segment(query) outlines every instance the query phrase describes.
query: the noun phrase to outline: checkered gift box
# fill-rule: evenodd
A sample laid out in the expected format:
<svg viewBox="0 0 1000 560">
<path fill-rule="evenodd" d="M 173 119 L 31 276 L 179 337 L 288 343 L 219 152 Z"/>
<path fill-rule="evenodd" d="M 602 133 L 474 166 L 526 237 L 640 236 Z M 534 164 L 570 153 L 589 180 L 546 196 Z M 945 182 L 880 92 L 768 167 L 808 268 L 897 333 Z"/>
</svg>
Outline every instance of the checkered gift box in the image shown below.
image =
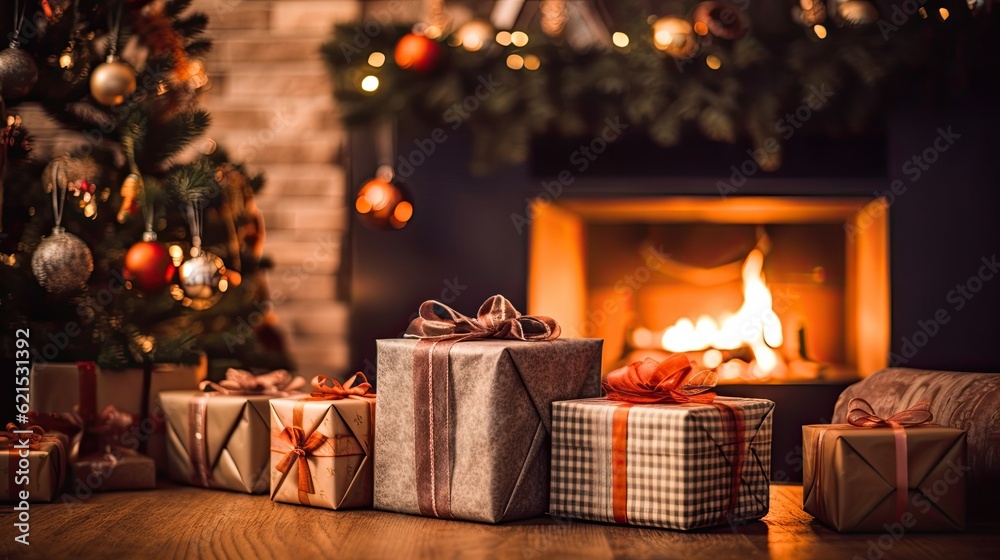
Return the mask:
<svg viewBox="0 0 1000 560">
<path fill-rule="evenodd" d="M 553 412 L 550 514 L 581 519 L 684 530 L 759 519 L 768 512 L 773 402 L 767 400 L 717 397 L 713 404 L 630 404 L 603 398 L 553 402 Z"/>
</svg>

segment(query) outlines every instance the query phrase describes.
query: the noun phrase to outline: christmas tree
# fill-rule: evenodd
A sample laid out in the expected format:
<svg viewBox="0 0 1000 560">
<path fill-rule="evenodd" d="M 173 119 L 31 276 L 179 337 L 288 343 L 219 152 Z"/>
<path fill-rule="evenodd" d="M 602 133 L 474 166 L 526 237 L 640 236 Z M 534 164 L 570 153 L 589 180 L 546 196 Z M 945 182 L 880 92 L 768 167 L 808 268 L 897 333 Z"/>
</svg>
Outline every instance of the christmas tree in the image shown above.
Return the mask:
<svg viewBox="0 0 1000 560">
<path fill-rule="evenodd" d="M 197 97 L 209 80 L 200 59 L 212 45 L 204 36 L 207 16 L 189 11 L 190 0 L 24 0 L 2 3 L 0 29 L 10 46 L 0 52 L 0 93 L 5 127 L 2 132 L 2 220 L 0 232 L 0 333 L 3 349 L 13 348 L 14 329 L 29 328 L 34 362 L 96 360 L 102 368 L 125 368 L 153 362 L 193 363 L 206 353 L 212 377 L 231 367 L 270 369 L 290 366 L 269 303 L 262 254 L 264 224 L 253 197 L 265 183 L 204 136 L 211 116 L 197 107 Z M 47 138 L 34 140 L 21 113 L 43 116 L 57 124 L 46 127 Z"/>
</svg>

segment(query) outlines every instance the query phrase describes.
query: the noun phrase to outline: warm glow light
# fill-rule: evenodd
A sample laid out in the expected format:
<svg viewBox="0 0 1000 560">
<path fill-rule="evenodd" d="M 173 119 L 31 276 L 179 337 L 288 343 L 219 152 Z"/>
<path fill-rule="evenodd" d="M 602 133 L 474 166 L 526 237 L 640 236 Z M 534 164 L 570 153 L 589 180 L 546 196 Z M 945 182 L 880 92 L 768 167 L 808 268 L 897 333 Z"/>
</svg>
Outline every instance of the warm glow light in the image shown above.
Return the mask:
<svg viewBox="0 0 1000 560">
<path fill-rule="evenodd" d="M 622 48 L 627 47 L 629 43 L 629 39 L 628 35 L 622 32 L 614 32 L 612 36 L 612 41 L 615 46 Z"/>
<path fill-rule="evenodd" d="M 438 39 L 441 35 L 441 28 L 435 25 L 430 25 L 423 29 L 423 35 L 430 39 Z"/>
<path fill-rule="evenodd" d="M 529 38 L 527 34 L 521 31 L 516 31 L 511 34 L 511 42 L 517 47 L 523 47 L 528 44 Z"/>
<path fill-rule="evenodd" d="M 386 58 L 384 53 L 380 52 L 374 52 L 370 54 L 368 60 L 368 64 L 373 67 L 378 68 L 382 66 L 385 62 Z"/>
<path fill-rule="evenodd" d="M 687 352 L 705 350 L 733 350 L 748 345 L 753 353 L 755 361 L 754 372 L 760 376 L 767 376 L 779 366 L 779 356 L 771 349 L 779 347 L 783 344 L 782 324 L 773 309 L 772 295 L 765 282 L 762 271 L 764 256 L 762 252 L 755 249 L 748 256 L 743 266 L 743 305 L 736 314 L 722 317 L 721 325 L 708 315 L 699 316 L 696 323 L 687 318 L 681 318 L 663 333 L 661 344 L 666 350 L 673 352 Z M 708 367 L 717 367 L 708 364 L 708 360 L 721 362 L 722 355 L 706 352 L 703 359 Z"/>
<path fill-rule="evenodd" d="M 823 39 L 827 36 L 827 29 L 822 25 L 818 24 L 813 26 L 813 30 L 818 38 Z"/>
<path fill-rule="evenodd" d="M 653 345 L 654 341 L 654 334 L 648 329 L 640 327 L 634 330 L 632 334 L 632 341 L 634 346 L 638 348 L 647 348 Z"/>
<path fill-rule="evenodd" d="M 721 66 L 721 59 L 714 55 L 708 55 L 706 58 L 706 64 L 710 69 L 714 70 L 718 70 Z"/>
<path fill-rule="evenodd" d="M 654 31 L 654 40 L 657 45 L 668 45 L 672 43 L 673 36 L 672 32 L 666 29 L 660 29 Z"/>
<path fill-rule="evenodd" d="M 723 361 L 723 354 L 719 350 L 713 349 L 709 349 L 704 354 L 702 360 L 704 366 L 710 369 L 714 369 L 720 366 Z"/>
<path fill-rule="evenodd" d="M 705 22 L 699 21 L 694 24 L 693 28 L 695 32 L 699 35 L 704 36 L 708 34 L 709 30 L 707 25 Z"/>
<path fill-rule="evenodd" d="M 496 36 L 496 42 L 503 46 L 509 46 L 511 43 L 511 33 L 507 31 L 499 31 Z"/>
<path fill-rule="evenodd" d="M 379 86 L 379 81 L 377 77 L 373 75 L 368 75 L 362 80 L 361 85 L 362 90 L 368 92 L 372 92 L 376 91 Z"/>
<path fill-rule="evenodd" d="M 359 195 L 359 199 L 364 199 L 370 206 L 370 210 L 377 211 L 381 210 L 387 206 L 393 197 L 393 187 L 385 181 L 378 179 L 374 179 L 367 182 L 360 191 Z"/>
<path fill-rule="evenodd" d="M 942 20 L 942 21 L 946 21 L 950 15 L 950 13 L 947 9 L 943 7 L 939 9 L 939 14 Z"/>
<path fill-rule="evenodd" d="M 220 292 L 225 292 L 228 290 L 229 284 L 228 280 L 225 278 L 223 278 L 219 280 L 218 288 Z"/>
<path fill-rule="evenodd" d="M 359 196 L 356 201 L 356 210 L 361 214 L 366 214 L 372 210 L 372 204 L 367 198 L 363 196 Z"/>
<path fill-rule="evenodd" d="M 524 65 L 524 58 L 517 54 L 512 54 L 508 56 L 506 63 L 508 67 L 512 69 L 517 70 L 521 69 Z"/>
<path fill-rule="evenodd" d="M 540 66 L 540 59 L 535 55 L 528 55 L 524 57 L 524 67 L 528 70 L 537 70 Z"/>
<path fill-rule="evenodd" d="M 493 32 L 492 26 L 487 22 L 480 20 L 471 20 L 460 28 L 456 34 L 462 47 L 469 51 L 478 51 L 484 46 Z"/>
<path fill-rule="evenodd" d="M 928 15 L 926 10 L 923 6 L 918 9 L 918 12 L 921 16 L 923 19 L 927 19 Z"/>
<path fill-rule="evenodd" d="M 393 218 L 398 221 L 404 223 L 410 220 L 413 215 L 413 208 L 412 204 L 406 201 L 401 201 L 396 207 L 393 212 Z"/>
</svg>

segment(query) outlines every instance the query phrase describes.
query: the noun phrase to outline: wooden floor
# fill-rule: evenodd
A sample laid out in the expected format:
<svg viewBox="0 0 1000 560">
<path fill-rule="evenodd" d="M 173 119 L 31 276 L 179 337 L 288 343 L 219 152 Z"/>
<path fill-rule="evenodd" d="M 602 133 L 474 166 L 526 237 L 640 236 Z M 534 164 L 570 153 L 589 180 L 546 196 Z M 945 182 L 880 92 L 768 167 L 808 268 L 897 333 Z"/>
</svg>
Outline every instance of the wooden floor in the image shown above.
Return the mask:
<svg viewBox="0 0 1000 560">
<path fill-rule="evenodd" d="M 270 502 L 268 498 L 163 484 L 155 491 L 97 494 L 79 504 L 32 504 L 30 510 L 30 546 L 13 543 L 15 514 L 7 504 L 0 515 L 3 558 L 74 559 L 232 558 L 237 559 L 383 558 L 390 559 L 421 558 L 611 558 L 746 559 L 763 558 L 868 560 L 936 558 L 945 559 L 1000 559 L 1000 526 L 979 526 L 959 534 L 910 534 L 897 539 L 887 536 L 838 534 L 818 524 L 801 510 L 801 486 L 772 486 L 771 512 L 761 521 L 734 529 L 728 527 L 691 533 L 625 527 L 545 518 L 499 526 L 415 517 L 376 511 L 331 511 Z"/>
</svg>

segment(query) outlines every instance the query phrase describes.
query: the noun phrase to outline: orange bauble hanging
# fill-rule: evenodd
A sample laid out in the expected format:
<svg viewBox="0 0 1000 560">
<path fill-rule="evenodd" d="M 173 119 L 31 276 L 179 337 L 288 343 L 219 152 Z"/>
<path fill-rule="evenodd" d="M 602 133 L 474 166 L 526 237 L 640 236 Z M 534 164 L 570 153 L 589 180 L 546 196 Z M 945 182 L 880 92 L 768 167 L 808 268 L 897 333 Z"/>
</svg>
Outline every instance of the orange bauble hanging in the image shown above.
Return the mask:
<svg viewBox="0 0 1000 560">
<path fill-rule="evenodd" d="M 155 241 L 155 236 L 151 240 L 144 234 L 144 240 L 133 245 L 126 254 L 123 275 L 125 279 L 131 282 L 133 288 L 143 293 L 149 294 L 163 289 L 172 279 L 175 269 L 167 249 L 164 245 Z"/>
<path fill-rule="evenodd" d="M 395 47 L 394 56 L 396 64 L 401 68 L 417 72 L 426 72 L 431 70 L 437 65 L 442 53 L 442 48 L 439 43 L 424 36 L 410 33 L 402 37 Z"/>
</svg>

